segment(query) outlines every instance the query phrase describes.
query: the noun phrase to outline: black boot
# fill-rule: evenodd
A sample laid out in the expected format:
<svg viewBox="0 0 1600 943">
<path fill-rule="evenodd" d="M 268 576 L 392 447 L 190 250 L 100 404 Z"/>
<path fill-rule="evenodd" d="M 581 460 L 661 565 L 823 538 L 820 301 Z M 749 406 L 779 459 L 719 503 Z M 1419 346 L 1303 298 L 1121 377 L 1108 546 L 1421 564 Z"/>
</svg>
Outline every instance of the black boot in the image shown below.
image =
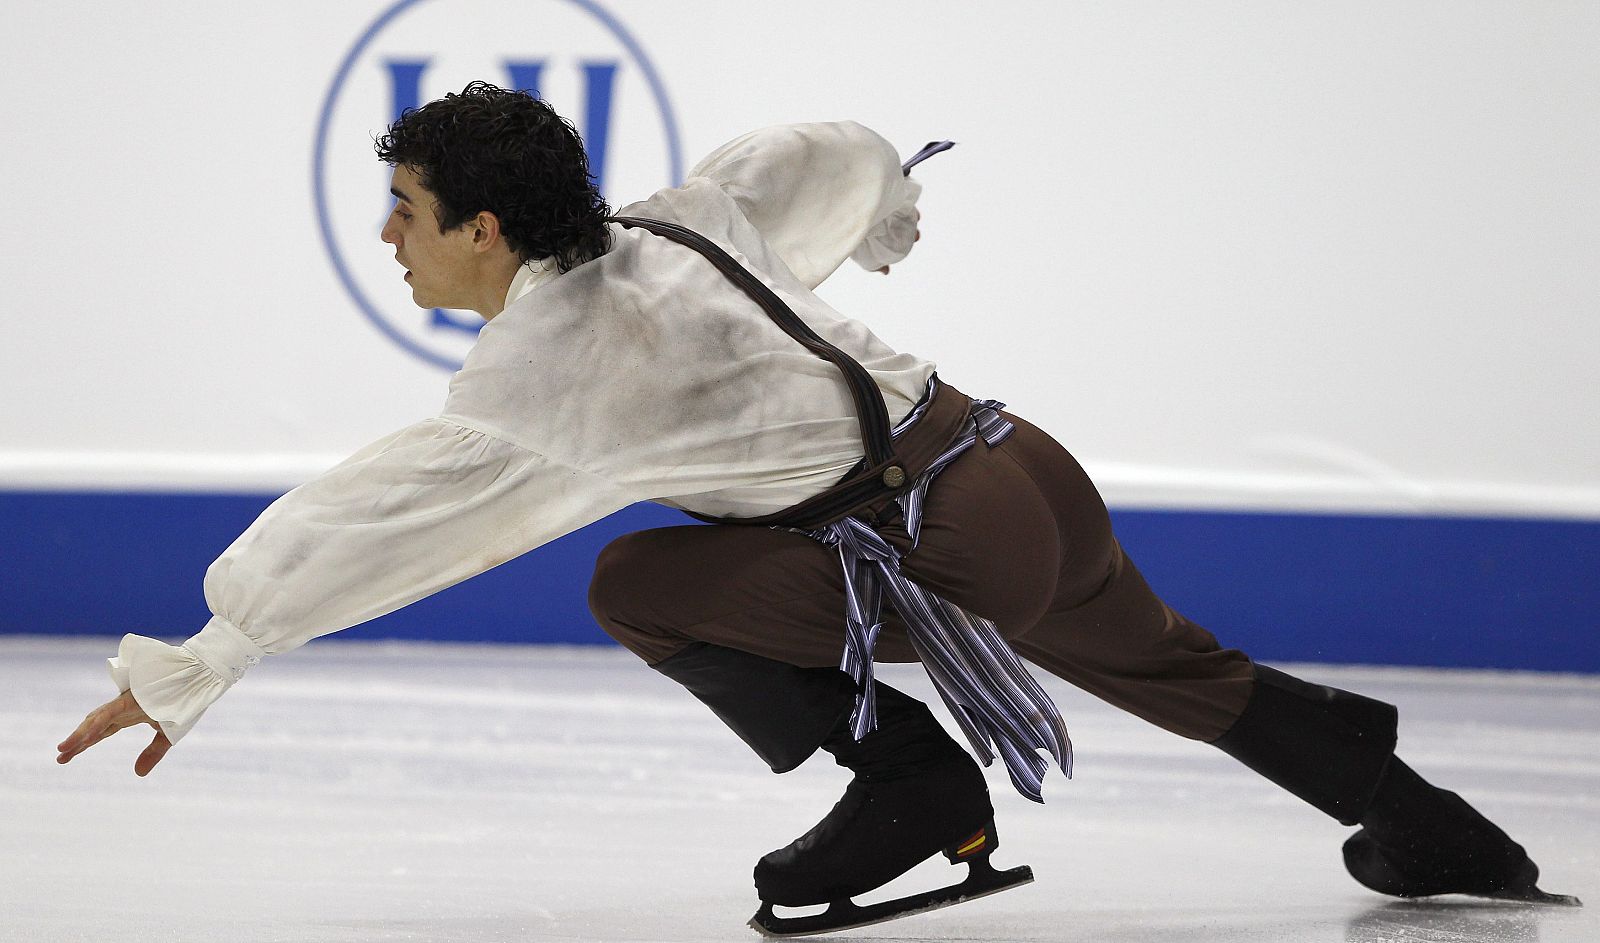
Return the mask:
<svg viewBox="0 0 1600 943">
<path fill-rule="evenodd" d="M 1539 871 L 1520 846 L 1455 794 L 1430 785 L 1394 755 L 1397 715 L 1394 706 L 1338 689 L 1310 684 L 1266 666 L 1258 665 L 1250 702 L 1231 730 L 1213 744 L 1275 783 L 1346 825 L 1364 826 L 1343 846 L 1346 868 L 1358 882 L 1381 893 L 1406 897 L 1459 893 L 1551 900 L 1534 886 Z"/>
<path fill-rule="evenodd" d="M 763 904 L 750 924 L 768 936 L 810 935 L 871 924 L 1003 891 L 1034 880 L 1026 865 L 997 872 L 988 862 L 997 842 L 986 785 L 978 766 L 942 729 L 924 705 L 879 682 L 876 686 L 878 729 L 856 743 L 848 725 L 856 692 L 854 682 L 837 669 L 806 668 L 699 642 L 654 667 L 688 688 L 778 773 L 796 767 L 822 745 L 857 776 L 829 816 L 796 842 L 761 859 L 754 874 Z M 897 900 L 857 907 L 845 898 L 882 886 L 942 849 L 951 862 L 970 865 L 965 881 Z M 801 906 L 829 902 L 826 914 L 779 918 L 772 905 Z"/>
<path fill-rule="evenodd" d="M 1396 756 L 1390 760 L 1373 801 L 1361 821 L 1363 826 L 1342 847 L 1347 870 L 1361 883 L 1376 892 L 1403 897 L 1416 897 L 1450 893 L 1523 896 L 1535 887 L 1539 872 L 1522 847 L 1453 792 L 1430 785 Z"/>
<path fill-rule="evenodd" d="M 706 705 L 765 762 L 778 774 L 794 769 L 811 756 L 838 725 L 847 719 L 855 697 L 855 684 L 846 673 L 834 668 L 805 668 L 729 648 L 698 642 L 652 667 L 681 684 Z"/>
<path fill-rule="evenodd" d="M 1212 744 L 1261 775 L 1346 825 L 1358 824 L 1370 804 L 1396 743 L 1397 711 L 1392 705 L 1326 686 L 1313 685 L 1258 663 L 1250 701 L 1231 729 Z"/>
<path fill-rule="evenodd" d="M 832 811 L 816 826 L 788 846 L 764 856 L 754 869 L 759 898 L 772 905 L 799 906 L 839 901 L 884 885 L 942 850 L 953 863 L 990 852 L 997 846 L 985 779 L 975 761 L 945 733 L 925 705 L 879 682 L 876 686 L 878 729 L 856 742 L 844 718 L 821 745 L 856 776 Z"/>
</svg>

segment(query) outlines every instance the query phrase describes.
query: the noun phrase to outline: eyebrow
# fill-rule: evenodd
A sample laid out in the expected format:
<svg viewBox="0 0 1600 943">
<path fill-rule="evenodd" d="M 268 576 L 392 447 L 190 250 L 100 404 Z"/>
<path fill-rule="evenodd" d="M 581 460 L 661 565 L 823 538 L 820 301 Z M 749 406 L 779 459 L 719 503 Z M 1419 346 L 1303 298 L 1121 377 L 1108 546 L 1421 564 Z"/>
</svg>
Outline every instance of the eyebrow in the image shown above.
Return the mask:
<svg viewBox="0 0 1600 943">
<path fill-rule="evenodd" d="M 407 195 L 395 187 L 391 186 L 389 190 L 390 193 L 401 201 L 414 204 L 414 201 Z"/>
</svg>

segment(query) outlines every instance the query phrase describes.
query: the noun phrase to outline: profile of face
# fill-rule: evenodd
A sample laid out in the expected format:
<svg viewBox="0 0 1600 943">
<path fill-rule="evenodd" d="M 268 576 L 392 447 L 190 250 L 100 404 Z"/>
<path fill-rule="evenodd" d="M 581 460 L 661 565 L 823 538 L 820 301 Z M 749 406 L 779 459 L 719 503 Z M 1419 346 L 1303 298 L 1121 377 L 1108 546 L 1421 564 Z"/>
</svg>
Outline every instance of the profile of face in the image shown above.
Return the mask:
<svg viewBox="0 0 1600 943">
<path fill-rule="evenodd" d="M 475 269 L 474 226 L 470 223 L 441 232 L 436 207 L 438 198 L 423 185 L 419 174 L 410 166 L 396 165 L 391 180 L 391 191 L 396 203 L 381 232 L 381 240 L 395 247 L 395 259 L 406 270 L 404 278 L 412 290 L 414 303 L 423 308 L 473 308 Z"/>
</svg>

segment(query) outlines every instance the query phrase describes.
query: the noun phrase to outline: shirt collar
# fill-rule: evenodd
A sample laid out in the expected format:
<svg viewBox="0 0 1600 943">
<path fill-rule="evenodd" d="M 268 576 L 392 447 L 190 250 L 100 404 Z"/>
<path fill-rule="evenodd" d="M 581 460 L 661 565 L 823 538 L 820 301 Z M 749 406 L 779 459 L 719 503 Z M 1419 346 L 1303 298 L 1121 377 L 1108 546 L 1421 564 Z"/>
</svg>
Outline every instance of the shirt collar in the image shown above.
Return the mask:
<svg viewBox="0 0 1600 943">
<path fill-rule="evenodd" d="M 559 274 L 555 257 L 547 258 L 527 261 L 519 268 L 511 281 L 506 295 L 504 307 L 508 307 L 516 301 Z"/>
</svg>

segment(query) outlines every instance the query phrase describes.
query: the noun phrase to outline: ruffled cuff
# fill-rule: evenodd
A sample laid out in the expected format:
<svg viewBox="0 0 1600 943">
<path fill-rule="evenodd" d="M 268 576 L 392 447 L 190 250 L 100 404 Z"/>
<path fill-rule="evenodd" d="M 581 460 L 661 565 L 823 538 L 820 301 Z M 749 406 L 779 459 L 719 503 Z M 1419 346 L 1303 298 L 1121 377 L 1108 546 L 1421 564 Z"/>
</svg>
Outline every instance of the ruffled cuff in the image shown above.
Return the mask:
<svg viewBox="0 0 1600 943">
<path fill-rule="evenodd" d="M 129 634 L 122 639 L 117 656 L 108 660 L 112 680 L 123 693 L 131 690 L 142 709 L 157 722 L 170 741 L 177 743 L 224 692 L 267 653 L 252 640 L 229 622 L 214 616 L 202 631 L 177 647 L 150 638 Z"/>
<path fill-rule="evenodd" d="M 900 262 L 909 254 L 916 239 L 919 222 L 915 204 L 921 193 L 921 185 L 914 178 L 906 178 L 904 193 L 901 204 L 893 213 L 870 229 L 860 245 L 849 257 L 863 268 L 872 271 Z"/>
</svg>

